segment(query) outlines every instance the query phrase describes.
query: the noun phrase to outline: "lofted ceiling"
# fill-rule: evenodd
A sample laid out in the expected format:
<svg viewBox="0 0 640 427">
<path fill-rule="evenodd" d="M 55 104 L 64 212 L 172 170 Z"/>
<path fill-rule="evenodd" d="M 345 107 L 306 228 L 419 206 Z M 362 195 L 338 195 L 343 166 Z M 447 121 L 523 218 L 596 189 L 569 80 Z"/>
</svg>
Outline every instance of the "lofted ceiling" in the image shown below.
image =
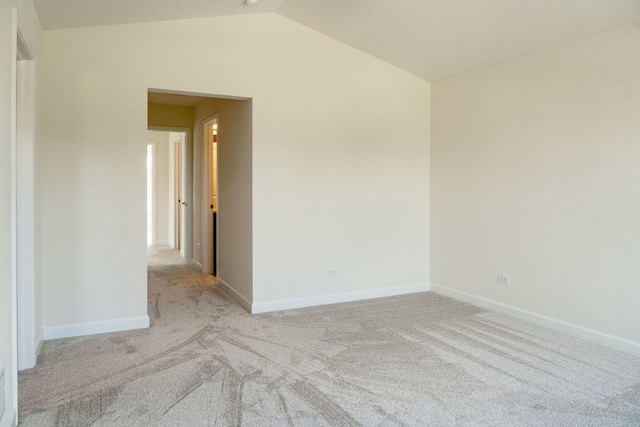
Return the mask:
<svg viewBox="0 0 640 427">
<path fill-rule="evenodd" d="M 275 12 L 286 0 L 262 0 L 251 6 L 244 5 L 243 0 L 34 0 L 43 30 L 118 24 L 173 20 L 241 14 L 250 13 L 258 13 Z"/>
<path fill-rule="evenodd" d="M 385 61 L 429 81 L 435 81 L 625 25 L 640 19 L 640 0 L 259 0 L 257 4 L 249 6 L 238 0 L 34 0 L 44 30 L 102 25 L 242 14 L 274 12 Z"/>
</svg>

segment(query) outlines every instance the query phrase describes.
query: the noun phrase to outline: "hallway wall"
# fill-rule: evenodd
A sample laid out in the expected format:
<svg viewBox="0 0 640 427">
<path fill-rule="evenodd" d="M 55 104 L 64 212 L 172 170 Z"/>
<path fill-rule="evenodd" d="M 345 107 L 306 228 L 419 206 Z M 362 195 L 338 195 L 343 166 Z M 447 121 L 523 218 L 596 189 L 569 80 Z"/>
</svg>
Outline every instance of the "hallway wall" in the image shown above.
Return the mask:
<svg viewBox="0 0 640 427">
<path fill-rule="evenodd" d="M 165 245 L 169 243 L 169 213 L 173 206 L 169 202 L 169 166 L 170 132 L 148 131 L 147 141 L 151 142 L 155 142 L 155 185 L 154 191 L 155 205 L 155 244 L 163 244 Z"/>
<path fill-rule="evenodd" d="M 193 107 L 148 103 L 147 108 L 147 121 L 149 126 L 161 126 L 187 128 L 192 128 L 194 117 L 194 111 Z"/>
<path fill-rule="evenodd" d="M 218 171 L 219 175 L 218 214 L 218 234 L 219 244 L 217 277 L 247 301 L 253 301 L 253 268 L 252 183 L 252 100 L 236 100 L 213 98 L 204 100 L 194 107 L 194 152 L 196 176 L 201 178 L 194 180 L 195 193 L 201 195 L 195 199 L 194 234 L 197 245 L 202 235 L 202 215 L 205 211 L 202 201 L 203 187 L 203 121 L 215 114 L 219 113 Z M 207 242 L 202 242 L 201 247 L 195 251 L 196 257 L 202 264 L 202 246 Z"/>
</svg>

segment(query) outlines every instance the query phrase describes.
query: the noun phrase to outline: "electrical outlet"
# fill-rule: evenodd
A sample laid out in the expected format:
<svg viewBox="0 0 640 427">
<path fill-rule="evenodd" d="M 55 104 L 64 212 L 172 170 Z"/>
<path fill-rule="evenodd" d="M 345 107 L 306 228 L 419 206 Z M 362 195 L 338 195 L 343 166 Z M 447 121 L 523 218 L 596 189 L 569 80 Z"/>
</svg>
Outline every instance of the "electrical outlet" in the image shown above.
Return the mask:
<svg viewBox="0 0 640 427">
<path fill-rule="evenodd" d="M 337 271 L 336 268 L 328 268 L 326 271 L 326 275 L 329 276 L 335 276 L 337 275 Z"/>
<path fill-rule="evenodd" d="M 510 278 L 508 275 L 498 274 L 497 276 L 497 280 L 499 283 L 508 284 L 510 283 Z"/>
</svg>

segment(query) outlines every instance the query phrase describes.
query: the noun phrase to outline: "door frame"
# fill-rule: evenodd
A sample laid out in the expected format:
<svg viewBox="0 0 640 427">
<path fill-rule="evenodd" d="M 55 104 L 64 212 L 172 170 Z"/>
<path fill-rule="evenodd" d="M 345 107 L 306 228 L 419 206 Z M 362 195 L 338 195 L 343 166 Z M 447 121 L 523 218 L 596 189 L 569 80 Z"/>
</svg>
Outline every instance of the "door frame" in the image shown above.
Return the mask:
<svg viewBox="0 0 640 427">
<path fill-rule="evenodd" d="M 35 142 L 35 93 L 36 89 L 35 66 L 35 58 L 32 50 L 23 34 L 17 9 L 12 9 L 11 91 L 10 134 L 11 158 L 11 298 L 12 372 L 12 383 L 7 385 L 12 389 L 13 395 L 12 407 L 5 408 L 5 415 L 9 417 L 14 412 L 14 422 L 18 422 L 18 370 L 35 367 L 42 338 L 42 328 L 38 326 L 38 319 L 35 278 Z"/>
<path fill-rule="evenodd" d="M 13 250 L 15 267 L 16 303 L 17 370 L 29 369 L 35 366 L 43 333 L 37 325 L 35 274 L 35 154 L 34 138 L 35 122 L 35 62 L 31 50 L 21 32 L 16 12 L 14 71 L 12 102 L 12 175 L 12 208 L 14 216 L 12 227 L 15 227 L 15 246 Z"/>
<path fill-rule="evenodd" d="M 182 160 L 183 164 L 182 173 L 186 191 L 185 192 L 186 203 L 185 212 L 185 246 L 184 250 L 185 254 L 185 260 L 187 264 L 192 265 L 196 263 L 193 257 L 194 252 L 193 247 L 193 180 L 193 162 L 192 133 L 191 128 L 185 127 L 157 126 L 147 126 L 148 130 L 166 132 L 179 132 L 185 134 Z"/>
<path fill-rule="evenodd" d="M 214 269 L 212 260 L 213 252 L 218 250 L 218 243 L 217 232 L 213 243 L 213 223 L 210 205 L 211 204 L 213 189 L 211 184 L 213 171 L 211 147 L 208 131 L 208 127 L 214 122 L 218 125 L 218 131 L 220 130 L 219 119 L 219 113 L 216 113 L 202 121 L 203 136 L 202 141 L 203 147 L 203 167 L 202 186 L 203 190 L 202 201 L 202 241 L 206 243 L 202 245 L 202 259 L 203 273 L 213 273 Z M 217 198 L 216 203 L 218 211 L 220 206 L 218 194 L 216 194 Z M 216 180 L 219 190 L 218 173 L 218 168 L 216 168 Z M 221 137 L 218 133 L 218 145 Z M 219 215 L 216 215 L 216 223 Z"/>
<path fill-rule="evenodd" d="M 147 158 L 149 154 L 149 147 L 151 147 L 151 156 L 152 162 L 151 167 L 151 171 L 147 170 L 147 202 L 148 204 L 149 192 L 151 192 L 151 241 L 150 245 L 154 245 L 156 241 L 156 170 L 156 142 L 147 139 Z M 149 187 L 149 173 L 151 176 L 151 187 Z M 149 207 L 147 207 L 147 221 L 149 220 L 149 213 L 148 211 Z M 147 236 L 147 245 L 149 245 L 149 236 Z M 147 230 L 149 226 L 147 222 Z"/>
</svg>

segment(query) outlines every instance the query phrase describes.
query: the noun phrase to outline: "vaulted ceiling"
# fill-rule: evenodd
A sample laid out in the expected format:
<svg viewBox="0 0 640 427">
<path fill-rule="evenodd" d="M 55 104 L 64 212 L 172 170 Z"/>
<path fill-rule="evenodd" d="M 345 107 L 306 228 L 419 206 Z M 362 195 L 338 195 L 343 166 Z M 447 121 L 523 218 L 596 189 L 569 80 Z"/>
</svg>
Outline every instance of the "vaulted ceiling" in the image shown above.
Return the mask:
<svg viewBox="0 0 640 427">
<path fill-rule="evenodd" d="M 35 0 L 42 25 L 45 30 L 91 26 L 255 13 L 274 12 L 383 60 L 429 81 L 435 81 L 578 39 L 640 20 L 640 0 L 259 0 L 257 4 L 247 6 L 240 0 Z"/>
</svg>

